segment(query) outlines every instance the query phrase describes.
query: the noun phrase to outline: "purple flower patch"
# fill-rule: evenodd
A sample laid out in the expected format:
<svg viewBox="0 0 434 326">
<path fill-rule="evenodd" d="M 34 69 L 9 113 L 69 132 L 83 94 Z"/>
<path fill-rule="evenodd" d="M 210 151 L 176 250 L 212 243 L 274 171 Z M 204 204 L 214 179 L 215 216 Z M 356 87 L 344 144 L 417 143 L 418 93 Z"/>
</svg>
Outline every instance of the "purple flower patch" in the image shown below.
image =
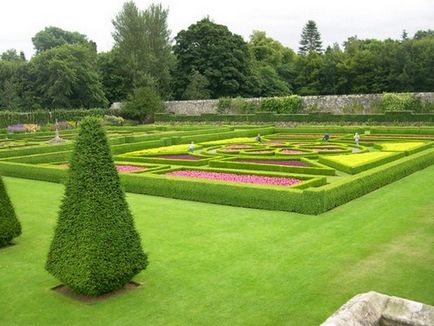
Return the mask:
<svg viewBox="0 0 434 326">
<path fill-rule="evenodd" d="M 185 170 L 180 170 L 167 173 L 164 175 L 171 176 L 186 177 L 204 179 L 243 183 L 260 184 L 279 186 L 289 186 L 297 184 L 303 181 L 298 179 L 293 178 L 275 177 L 264 176 L 254 175 L 241 175 L 230 173 L 224 173 L 207 171 Z"/>
<path fill-rule="evenodd" d="M 140 171 L 145 171 L 146 169 L 147 168 L 137 166 L 123 165 L 116 165 L 116 168 L 119 173 L 133 172 Z"/>
<path fill-rule="evenodd" d="M 158 156 L 158 158 L 168 159 L 183 160 L 199 160 L 203 158 L 195 156 L 194 155 L 184 154 L 180 154 L 178 155 L 166 155 Z"/>
<path fill-rule="evenodd" d="M 294 166 L 298 166 L 302 167 L 311 166 L 307 163 L 302 161 L 294 160 L 250 160 L 238 159 L 234 161 L 236 162 L 251 163 L 267 164 L 276 165 Z"/>
</svg>

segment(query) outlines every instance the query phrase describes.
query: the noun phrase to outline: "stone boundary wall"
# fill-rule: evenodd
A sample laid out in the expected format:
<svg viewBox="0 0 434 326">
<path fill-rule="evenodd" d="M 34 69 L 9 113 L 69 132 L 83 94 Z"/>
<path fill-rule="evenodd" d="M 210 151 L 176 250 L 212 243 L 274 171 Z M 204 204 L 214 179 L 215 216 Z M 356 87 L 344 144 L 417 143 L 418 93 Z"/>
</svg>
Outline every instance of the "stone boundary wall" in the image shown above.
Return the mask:
<svg viewBox="0 0 434 326">
<path fill-rule="evenodd" d="M 367 114 L 371 113 L 371 105 L 378 103 L 381 99 L 383 94 L 355 94 L 353 95 L 330 95 L 308 96 L 301 97 L 303 102 L 304 107 L 317 107 L 322 112 L 331 112 L 337 114 L 343 113 L 343 107 L 355 104 L 363 106 L 363 113 Z M 180 101 L 169 101 L 165 102 L 166 110 L 168 112 L 177 114 L 194 115 L 199 115 L 205 113 L 216 113 L 218 101 L 216 98 L 212 100 L 202 100 Z M 424 93 L 411 93 L 423 101 L 434 102 L 434 92 L 426 92 Z M 246 101 L 259 103 L 261 99 L 259 98 L 245 98 Z"/>
</svg>

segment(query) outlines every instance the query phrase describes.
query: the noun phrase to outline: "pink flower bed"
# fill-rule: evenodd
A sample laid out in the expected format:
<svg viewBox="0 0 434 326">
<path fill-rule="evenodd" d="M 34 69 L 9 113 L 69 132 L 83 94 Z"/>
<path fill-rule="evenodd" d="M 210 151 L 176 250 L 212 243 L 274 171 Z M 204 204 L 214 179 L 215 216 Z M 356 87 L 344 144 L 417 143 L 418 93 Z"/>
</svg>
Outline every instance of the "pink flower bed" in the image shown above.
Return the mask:
<svg viewBox="0 0 434 326">
<path fill-rule="evenodd" d="M 119 173 L 133 172 L 140 171 L 145 171 L 146 169 L 147 168 L 137 166 L 123 165 L 116 165 L 116 168 Z"/>
<path fill-rule="evenodd" d="M 199 160 L 202 158 L 193 155 L 185 154 L 181 154 L 177 155 L 166 155 L 158 156 L 158 158 L 168 159 L 185 160 Z"/>
<path fill-rule="evenodd" d="M 204 179 L 243 183 L 260 184 L 279 186 L 289 186 L 297 184 L 303 181 L 298 179 L 293 178 L 275 177 L 262 176 L 254 175 L 241 175 L 229 173 L 212 172 L 208 171 L 184 170 L 183 170 L 166 173 L 165 175 L 171 176 L 186 177 Z"/>
<path fill-rule="evenodd" d="M 236 162 L 251 163 L 267 164 L 276 165 L 295 166 L 309 166 L 309 164 L 305 162 L 301 161 L 293 160 L 248 160 L 238 159 L 234 161 Z"/>
<path fill-rule="evenodd" d="M 305 154 L 305 152 L 297 150 L 288 149 L 284 149 L 280 152 L 283 154 Z"/>
</svg>

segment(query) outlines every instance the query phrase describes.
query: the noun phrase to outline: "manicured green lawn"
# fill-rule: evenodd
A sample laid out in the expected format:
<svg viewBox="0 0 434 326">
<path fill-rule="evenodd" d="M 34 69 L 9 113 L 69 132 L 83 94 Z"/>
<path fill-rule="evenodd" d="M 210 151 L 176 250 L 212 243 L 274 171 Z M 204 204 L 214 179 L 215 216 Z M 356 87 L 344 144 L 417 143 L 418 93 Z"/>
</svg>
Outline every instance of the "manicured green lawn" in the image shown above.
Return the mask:
<svg viewBox="0 0 434 326">
<path fill-rule="evenodd" d="M 143 287 L 106 301 L 93 304 L 83 304 L 55 293 L 49 289 L 59 283 L 44 270 L 45 260 L 63 190 L 63 185 L 4 177 L 5 182 L 23 226 L 23 235 L 17 239 L 17 245 L 0 250 L 0 325 L 318 325 L 354 294 L 373 290 L 434 305 L 434 165 L 399 181 L 319 216 L 309 216 L 292 213 L 239 208 L 130 194 L 128 199 L 142 237 L 143 244 L 150 257 L 150 267 L 135 278 L 143 283 Z"/>
</svg>

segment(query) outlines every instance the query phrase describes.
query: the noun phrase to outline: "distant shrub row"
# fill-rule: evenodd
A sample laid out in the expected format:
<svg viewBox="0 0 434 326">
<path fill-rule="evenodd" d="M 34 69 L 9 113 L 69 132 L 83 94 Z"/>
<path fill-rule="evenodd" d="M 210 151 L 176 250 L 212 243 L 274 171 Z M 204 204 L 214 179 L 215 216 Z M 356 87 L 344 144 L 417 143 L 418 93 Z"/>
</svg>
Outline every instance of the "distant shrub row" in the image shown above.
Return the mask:
<svg viewBox="0 0 434 326">
<path fill-rule="evenodd" d="M 236 114 L 250 114 L 258 112 L 271 112 L 281 114 L 311 113 L 320 111 L 319 106 L 313 106 L 305 107 L 301 97 L 297 95 L 290 96 L 266 98 L 254 100 L 245 99 L 240 97 L 234 98 L 220 98 L 217 105 L 217 114 L 224 114 L 231 113 Z M 411 93 L 384 93 L 381 99 L 378 103 L 374 103 L 370 111 L 379 113 L 391 111 L 393 112 L 402 111 L 409 111 L 417 113 L 423 113 L 434 112 L 434 103 L 426 101 L 422 101 Z M 345 114 L 362 114 L 364 111 L 364 106 L 357 102 L 354 102 L 343 107 L 342 110 Z"/>
<path fill-rule="evenodd" d="M 396 122 L 413 123 L 425 123 L 427 124 L 434 123 L 434 113 L 414 113 L 410 111 L 389 111 L 385 113 L 373 114 L 341 114 L 323 113 L 291 114 L 277 114 L 274 112 L 259 112 L 248 114 L 213 114 L 209 113 L 198 115 L 178 115 L 167 113 L 160 113 L 155 115 L 155 122 L 190 122 L 194 123 L 201 122 L 244 122 L 248 123 L 263 122 L 286 122 L 309 123 L 392 123 Z"/>
<path fill-rule="evenodd" d="M 217 107 L 217 112 L 220 114 L 231 112 L 238 114 L 255 113 L 253 112 L 262 111 L 271 112 L 280 114 L 291 113 L 297 113 L 301 112 L 303 108 L 303 104 L 300 96 L 296 95 L 289 95 L 291 96 L 279 97 L 265 98 L 257 102 L 247 100 L 240 97 L 234 98 L 220 98 Z"/>
<path fill-rule="evenodd" d="M 0 111 L 0 128 L 4 128 L 12 125 L 26 123 L 31 123 L 35 124 L 44 125 L 50 123 L 54 123 L 56 120 L 61 121 L 67 121 L 71 120 L 76 121 L 81 119 L 86 116 L 92 116 L 103 117 L 108 114 L 109 114 L 109 110 L 105 109 L 96 108 L 94 109 L 87 109 L 65 110 L 42 111 L 24 112 Z"/>
</svg>

